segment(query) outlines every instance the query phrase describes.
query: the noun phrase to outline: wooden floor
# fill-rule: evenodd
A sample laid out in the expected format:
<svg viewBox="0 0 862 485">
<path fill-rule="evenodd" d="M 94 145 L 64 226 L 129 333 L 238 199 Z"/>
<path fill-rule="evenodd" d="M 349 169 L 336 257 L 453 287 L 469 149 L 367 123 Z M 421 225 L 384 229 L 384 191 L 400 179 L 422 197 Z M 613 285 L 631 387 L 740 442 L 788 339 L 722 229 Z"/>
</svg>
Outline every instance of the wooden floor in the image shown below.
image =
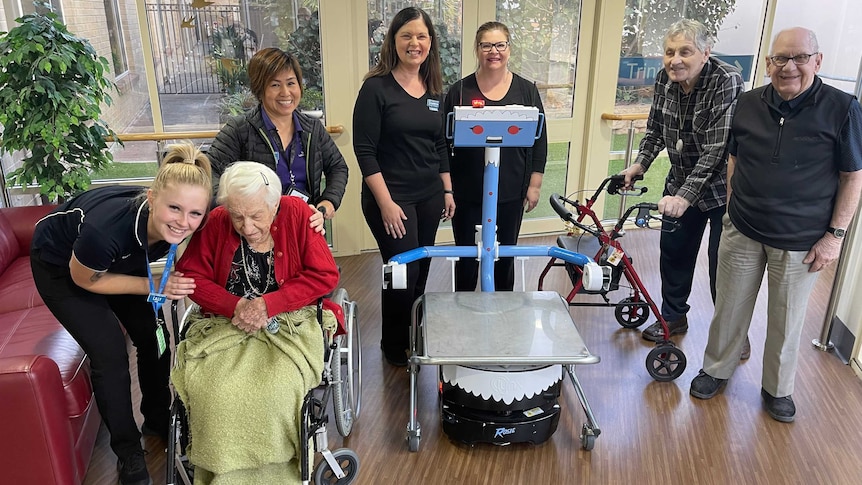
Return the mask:
<svg viewBox="0 0 862 485">
<path fill-rule="evenodd" d="M 691 301 L 689 333 L 674 339 L 689 359 L 686 371 L 679 379 L 668 383 L 655 382 L 645 370 L 645 358 L 651 347 L 636 331 L 624 329 L 615 322 L 612 308 L 572 308 L 572 314 L 591 352 L 601 357 L 600 364 L 578 367 L 578 374 L 602 432 L 592 452 L 581 450 L 577 436 L 585 418 L 571 383 L 564 382 L 560 426 L 548 442 L 537 446 L 522 444 L 503 447 L 484 445 L 472 447 L 450 442 L 440 429 L 435 370 L 419 373 L 419 418 L 423 437 L 417 454 L 406 449 L 405 432 L 408 415 L 408 374 L 404 369 L 391 367 L 381 358 L 379 320 L 380 255 L 376 254 L 339 258 L 344 286 L 358 303 L 363 353 L 363 411 L 349 439 L 342 440 L 330 425 L 330 448 L 349 447 L 361 458 L 358 484 L 501 484 L 580 483 L 611 484 L 645 483 L 692 484 L 862 484 L 862 382 L 836 356 L 816 350 L 809 342 L 819 336 L 834 274 L 823 273 L 811 298 L 802 344 L 794 397 L 797 407 L 796 422 L 786 425 L 770 419 L 761 408 L 760 387 L 762 349 L 765 336 L 765 293 L 761 292 L 750 334 L 753 357 L 739 367 L 723 393 L 705 402 L 689 396 L 689 384 L 700 368 L 712 309 L 707 280 L 705 254 L 701 256 Z M 658 232 L 631 229 L 623 242 L 648 290 L 658 298 L 660 288 L 657 265 Z M 103 427 L 84 484 L 116 484 L 116 462 Z M 148 461 L 156 484 L 164 483 L 164 444 L 147 437 Z M 450 272 L 447 262 L 434 259 L 427 291 L 450 291 Z M 567 294 L 571 286 L 562 269 L 555 268 L 544 288 Z M 533 290 L 546 259 L 537 257 L 527 262 L 528 289 Z M 554 244 L 554 237 L 522 240 L 522 244 Z M 610 294 L 614 302 L 628 295 L 622 288 Z M 595 295 L 578 299 L 597 301 Z"/>
</svg>

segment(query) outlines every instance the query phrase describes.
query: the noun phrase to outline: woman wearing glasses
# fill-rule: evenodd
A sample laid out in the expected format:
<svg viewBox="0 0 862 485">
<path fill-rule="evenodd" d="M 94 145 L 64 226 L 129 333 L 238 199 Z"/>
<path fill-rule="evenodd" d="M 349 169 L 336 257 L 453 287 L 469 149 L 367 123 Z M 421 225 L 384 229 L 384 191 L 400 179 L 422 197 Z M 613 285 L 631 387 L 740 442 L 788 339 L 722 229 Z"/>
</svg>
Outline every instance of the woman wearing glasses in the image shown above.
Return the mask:
<svg viewBox="0 0 862 485">
<path fill-rule="evenodd" d="M 476 72 L 466 77 L 451 87 L 445 99 L 443 113 L 451 112 L 454 106 L 470 106 L 473 100 L 483 100 L 486 106 L 519 105 L 534 106 L 544 113 L 542 102 L 535 84 L 509 71 L 508 62 L 510 55 L 510 35 L 507 26 L 499 22 L 486 22 L 476 31 L 475 50 L 479 66 Z M 547 154 L 547 134 L 544 125 L 540 136 L 532 147 L 505 147 L 501 149 L 497 215 L 498 241 L 504 245 L 516 245 L 524 211 L 532 211 L 538 203 Z M 460 246 L 475 245 L 475 226 L 481 224 L 483 190 L 484 148 L 454 148 L 449 151 L 451 174 L 455 200 L 458 210 L 452 221 L 455 243 Z M 478 275 L 478 261 L 463 258 L 456 263 L 456 290 L 475 291 Z M 495 290 L 512 291 L 514 283 L 514 262 L 512 258 L 501 258 L 495 265 Z"/>
</svg>

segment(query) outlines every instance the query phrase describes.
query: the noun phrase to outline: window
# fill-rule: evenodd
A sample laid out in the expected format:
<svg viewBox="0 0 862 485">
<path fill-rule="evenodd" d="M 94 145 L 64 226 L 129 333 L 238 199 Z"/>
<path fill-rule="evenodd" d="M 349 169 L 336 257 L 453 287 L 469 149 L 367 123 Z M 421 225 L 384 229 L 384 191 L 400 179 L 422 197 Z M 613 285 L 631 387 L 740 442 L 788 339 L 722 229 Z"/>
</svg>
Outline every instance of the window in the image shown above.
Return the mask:
<svg viewBox="0 0 862 485">
<path fill-rule="evenodd" d="M 821 68 L 818 74 L 823 82 L 849 93 L 859 93 L 860 85 L 860 64 L 862 57 L 862 45 L 858 42 L 859 26 L 862 21 L 862 9 L 858 8 L 858 0 L 833 0 L 827 8 L 800 0 L 781 1 L 777 6 L 772 31 L 773 37 L 781 30 L 801 25 L 811 29 L 817 36 L 819 51 L 823 53 Z M 765 53 L 760 57 L 764 57 L 770 53 Z"/>
<path fill-rule="evenodd" d="M 581 4 L 580 0 L 531 0 L 525 1 L 497 0 L 497 20 L 507 25 L 511 36 L 510 70 L 537 84 L 547 117 L 551 119 L 572 118 L 576 61 L 577 59 L 579 27 Z"/>
<path fill-rule="evenodd" d="M 42 13 L 53 12 L 61 23 L 66 23 L 64 18 L 62 6 L 58 0 L 42 0 L 42 3 L 36 3 L 32 1 L 25 1 L 21 2 L 22 13 L 24 15 L 37 12 Z"/>
</svg>

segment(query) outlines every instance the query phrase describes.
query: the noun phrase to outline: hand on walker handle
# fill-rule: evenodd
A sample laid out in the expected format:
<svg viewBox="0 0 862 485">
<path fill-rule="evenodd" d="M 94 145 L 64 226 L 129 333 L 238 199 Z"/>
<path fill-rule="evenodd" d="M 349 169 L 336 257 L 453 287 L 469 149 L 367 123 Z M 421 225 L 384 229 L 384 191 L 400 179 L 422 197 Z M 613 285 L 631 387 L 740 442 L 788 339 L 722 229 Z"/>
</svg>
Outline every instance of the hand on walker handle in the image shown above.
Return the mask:
<svg viewBox="0 0 862 485">
<path fill-rule="evenodd" d="M 684 198 L 679 196 L 664 196 L 658 203 L 658 209 L 660 213 L 666 216 L 676 218 L 681 217 L 690 206 L 690 202 Z"/>
<path fill-rule="evenodd" d="M 625 184 L 624 188 L 628 190 L 633 189 L 634 178 L 637 176 L 642 176 L 645 172 L 644 167 L 640 163 L 636 163 L 628 167 L 619 173 L 625 176 Z"/>
</svg>

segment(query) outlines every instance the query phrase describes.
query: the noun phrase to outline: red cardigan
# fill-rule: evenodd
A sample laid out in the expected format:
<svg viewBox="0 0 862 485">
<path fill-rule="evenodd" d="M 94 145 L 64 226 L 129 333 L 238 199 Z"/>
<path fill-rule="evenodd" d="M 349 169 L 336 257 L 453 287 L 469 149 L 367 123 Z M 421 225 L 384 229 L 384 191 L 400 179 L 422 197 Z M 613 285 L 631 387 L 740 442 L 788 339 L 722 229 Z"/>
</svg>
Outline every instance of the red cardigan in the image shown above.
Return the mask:
<svg viewBox="0 0 862 485">
<path fill-rule="evenodd" d="M 274 243 L 275 276 L 279 286 L 279 290 L 263 295 L 269 316 L 288 311 L 292 311 L 316 302 L 320 298 L 334 290 L 338 282 L 339 273 L 331 252 L 323 236 L 310 229 L 308 221 L 313 212 L 306 203 L 295 197 L 282 196 L 276 217 L 270 228 Z M 199 305 L 203 312 L 214 313 L 232 318 L 240 297 L 230 293 L 225 289 L 232 260 L 240 244 L 239 234 L 234 230 L 228 211 L 220 206 L 212 211 L 204 228 L 194 235 L 176 268 L 187 277 L 195 278 L 196 289 L 190 298 Z"/>
</svg>

